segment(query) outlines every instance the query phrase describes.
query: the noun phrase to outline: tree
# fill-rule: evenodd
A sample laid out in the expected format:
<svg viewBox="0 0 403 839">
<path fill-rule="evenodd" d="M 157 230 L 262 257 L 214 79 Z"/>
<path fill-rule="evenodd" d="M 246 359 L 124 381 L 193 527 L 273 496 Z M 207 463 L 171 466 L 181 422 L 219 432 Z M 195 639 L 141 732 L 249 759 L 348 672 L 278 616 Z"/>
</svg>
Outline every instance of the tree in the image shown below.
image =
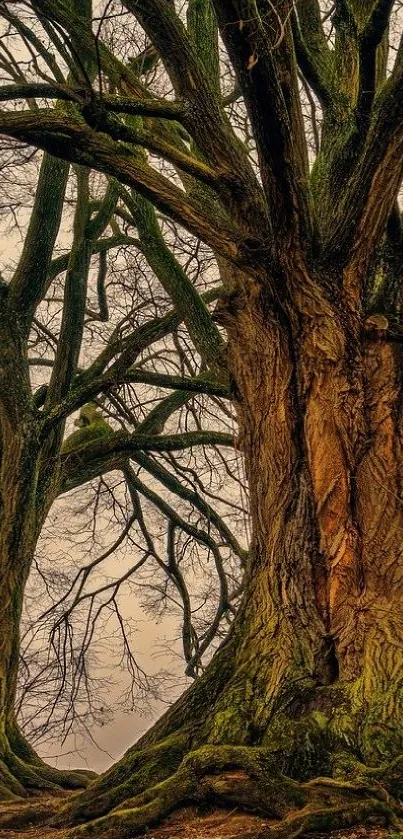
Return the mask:
<svg viewBox="0 0 403 839">
<path fill-rule="evenodd" d="M 112 42 L 101 38 L 102 23 L 113 7 L 109 3 L 91 28 L 89 3 L 43 0 L 29 3 L 32 36 L 24 29 L 24 12 L 2 0 L 2 13 L 44 61 L 52 61 L 42 29 L 66 64 L 70 79 L 14 80 L 1 91 L 3 101 L 38 98 L 43 107 L 18 106 L 1 113 L 0 128 L 4 135 L 45 150 L 61 181 L 66 160 L 109 175 L 209 246 L 214 254 L 224 289 L 214 317 L 225 327 L 228 343 L 224 353 L 210 315 L 193 294 L 185 299 L 189 333 L 200 351 L 203 336 L 206 363 L 224 385 L 226 373 L 239 425 L 237 445 L 243 451 L 249 484 L 253 536 L 245 573 L 243 601 L 227 637 L 204 674 L 122 760 L 66 808 L 65 821 L 86 822 L 75 835 L 131 837 L 184 801 L 209 798 L 254 806 L 284 821 L 271 835 L 297 835 L 307 829 L 349 824 L 374 816 L 395 824 L 402 777 L 402 714 L 401 393 L 401 222 L 398 198 L 402 174 L 403 111 L 402 104 L 403 43 L 399 41 L 399 4 L 388 0 L 338 0 L 333 7 L 318 2 L 189 0 L 185 16 L 166 0 L 126 0 L 112 12 L 124 15 L 125 32 L 144 32 L 147 38 L 147 67 L 164 67 L 164 89 L 142 81 L 143 52 L 127 61 L 114 28 Z M 7 314 L 2 345 L 12 347 L 12 367 L 2 360 L 3 464 L 19 461 L 19 475 L 42 453 L 27 397 L 16 399 L 13 381 L 24 372 L 19 342 L 38 301 L 40 278 L 23 263 L 4 297 Z M 31 467 L 27 481 L 10 484 L 3 467 L 2 499 L 8 494 L 3 556 L 9 557 L 17 522 L 21 538 L 33 538 L 29 501 L 37 490 Z M 134 436 L 90 445 L 86 472 L 106 470 L 137 447 L 185 445 L 176 438 L 137 442 Z M 53 456 L 67 400 L 65 366 L 54 374 L 45 402 Z M 238 97 L 252 148 L 241 141 L 232 106 Z M 162 260 L 157 228 L 147 240 L 151 266 Z M 67 457 L 68 487 L 74 482 L 79 459 Z M 304 111 L 307 102 L 312 114 L 314 161 Z M 86 401 L 112 382 L 106 373 L 97 389 L 86 386 Z M 235 86 L 228 92 L 219 82 L 228 69 Z M 172 298 L 181 283 L 171 285 Z"/>
<path fill-rule="evenodd" d="M 30 635 L 28 654 L 24 643 L 26 684 L 32 697 L 34 669 L 54 693 L 46 708 L 46 724 L 55 708 L 69 726 L 74 718 L 81 687 L 88 689 L 87 653 L 102 616 L 111 613 L 121 633 L 123 653 L 136 690 L 147 690 L 153 684 L 141 674 L 131 651 L 128 625 L 119 608 L 119 591 L 140 569 L 153 576 L 147 586 L 158 592 L 161 602 L 174 595 L 183 615 L 183 649 L 189 675 L 196 676 L 209 649 L 232 617 L 239 594 L 238 569 L 246 554 L 222 516 L 231 510 L 221 496 L 222 472 L 228 478 L 232 468 L 211 445 L 215 442 L 232 446 L 233 436 L 227 384 L 218 381 L 214 365 L 205 362 L 224 342 L 207 309 L 218 297 L 217 285 L 205 275 L 211 259 L 196 241 L 187 241 L 171 226 L 164 241 L 160 228 L 162 222 L 149 203 L 112 180 L 96 177 L 85 166 L 70 166 L 45 153 L 41 161 L 36 190 L 31 197 L 29 186 L 37 167 L 37 157 L 14 143 L 2 160 L 4 204 L 25 221 L 30 202 L 32 210 L 21 254 L 1 283 L 6 296 L 21 295 L 18 304 L 3 307 L 5 369 L 2 459 L 4 512 L 1 609 L 1 797 L 56 785 L 83 786 L 86 774 L 57 772 L 41 762 L 22 735 L 15 716 L 24 701 L 23 724 L 29 728 L 32 717 L 23 687 L 15 704 L 20 646 L 20 621 L 25 584 L 34 559 L 42 587 L 34 593 L 43 613 L 33 640 L 50 628 L 54 660 L 44 661 Z M 85 485 L 90 486 L 91 531 L 97 533 L 97 518 L 107 519 L 102 494 L 107 487 L 112 513 L 107 524 L 115 537 L 100 556 L 83 556 L 83 565 L 72 574 L 65 561 L 49 573 L 35 551 L 41 530 L 57 499 Z M 102 579 L 103 561 L 127 539 L 137 553 L 113 579 Z M 205 562 L 211 558 L 204 600 L 195 607 L 189 580 L 193 561 Z M 1 55 L 2 71 L 20 79 L 25 63 L 15 61 L 6 46 Z M 192 453 L 192 445 L 210 447 L 202 469 Z M 17 30 L 26 44 L 38 40 L 22 19 Z M 214 476 L 215 497 L 207 497 L 203 468 Z M 200 406 L 208 410 L 207 424 L 223 430 L 202 431 Z M 169 523 L 164 541 L 155 531 L 155 521 Z M 13 165 L 23 164 L 24 195 Z M 183 302 L 190 299 L 196 304 L 189 317 Z M 67 419 L 79 409 L 74 432 Z M 75 630 L 73 614 L 81 616 L 82 628 Z M 122 488 L 116 469 L 126 477 L 126 489 Z M 36 721 L 42 731 L 44 721 L 36 708 Z M 193 337 L 193 353 L 186 350 Z M 75 510 L 76 537 L 79 521 Z M 6 36 L 14 33 L 14 21 Z M 188 277 L 181 264 L 188 264 Z"/>
</svg>

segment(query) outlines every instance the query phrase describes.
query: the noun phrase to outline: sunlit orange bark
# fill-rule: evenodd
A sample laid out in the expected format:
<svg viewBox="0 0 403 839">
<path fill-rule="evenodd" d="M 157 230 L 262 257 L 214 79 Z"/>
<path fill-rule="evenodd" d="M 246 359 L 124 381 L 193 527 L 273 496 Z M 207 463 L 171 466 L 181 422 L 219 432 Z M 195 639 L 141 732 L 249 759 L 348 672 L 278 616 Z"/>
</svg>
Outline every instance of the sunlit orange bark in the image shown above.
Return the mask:
<svg viewBox="0 0 403 839">
<path fill-rule="evenodd" d="M 105 823 L 95 823 L 105 837 L 126 836 L 124 824 L 119 822 L 119 807 L 134 807 L 139 818 L 153 777 L 155 801 L 159 800 L 160 783 L 176 771 L 188 781 L 194 771 L 196 795 L 201 795 L 196 767 L 210 754 L 236 767 L 251 753 L 245 746 L 267 748 L 268 772 L 281 772 L 300 781 L 321 775 L 348 780 L 351 772 L 379 772 L 394 795 L 401 778 L 399 758 L 402 750 L 402 610 L 400 469 L 402 423 L 399 348 L 385 334 L 337 308 L 311 279 L 302 259 L 295 259 L 288 281 L 289 294 L 280 306 L 269 285 L 231 273 L 232 282 L 217 313 L 229 336 L 228 356 L 239 425 L 238 445 L 244 453 L 249 484 L 253 530 L 242 604 L 228 636 L 204 674 L 110 771 L 69 806 L 63 818 L 70 823 L 105 817 Z M 220 795 L 227 788 L 229 802 L 238 800 L 236 792 L 219 777 Z M 138 797 L 127 801 L 129 783 L 133 784 Z M 382 764 L 393 760 L 390 777 Z M 287 778 L 281 777 L 278 788 L 285 791 Z M 153 749 L 159 750 L 155 769 Z"/>
<path fill-rule="evenodd" d="M 299 697 L 306 688 L 312 708 L 314 690 L 329 686 L 342 692 L 349 708 L 330 714 L 329 727 L 359 746 L 370 760 L 401 749 L 401 732 L 388 736 L 389 720 L 401 711 L 401 672 L 403 661 L 402 521 L 401 456 L 402 450 L 400 348 L 386 334 L 329 302 L 297 259 L 289 281 L 294 307 L 282 306 L 253 281 L 243 281 L 242 291 L 233 293 L 222 314 L 229 335 L 232 368 L 240 428 L 239 445 L 245 453 L 250 489 L 253 539 L 244 600 L 239 620 L 241 641 L 235 655 L 234 676 L 219 702 L 220 738 L 230 741 L 227 725 L 234 735 L 230 707 L 243 691 L 243 708 L 255 737 L 272 724 L 273 709 L 297 684 Z M 324 707 L 322 690 L 317 707 Z M 377 740 L 373 728 L 383 732 Z"/>
</svg>

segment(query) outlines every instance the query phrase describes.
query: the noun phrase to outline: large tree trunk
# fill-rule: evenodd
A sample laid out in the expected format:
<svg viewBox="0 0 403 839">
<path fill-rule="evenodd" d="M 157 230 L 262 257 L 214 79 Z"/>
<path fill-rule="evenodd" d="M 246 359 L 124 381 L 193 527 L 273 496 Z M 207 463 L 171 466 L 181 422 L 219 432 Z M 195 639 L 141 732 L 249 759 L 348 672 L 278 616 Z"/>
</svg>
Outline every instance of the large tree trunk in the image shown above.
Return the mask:
<svg viewBox="0 0 403 839">
<path fill-rule="evenodd" d="M 2 512 L 0 534 L 0 623 L 1 627 L 0 644 L 0 796 L 7 798 L 11 794 L 24 796 L 26 788 L 47 786 L 46 780 L 39 778 L 29 764 L 35 761 L 36 756 L 19 732 L 14 712 L 20 649 L 20 624 L 24 592 L 34 553 L 38 534 L 35 500 L 37 469 L 37 449 L 31 430 L 27 428 L 13 429 L 3 416 L 2 458 L 1 463 L 1 506 Z"/>
<path fill-rule="evenodd" d="M 78 829 L 77 834 L 121 839 L 133 835 L 183 802 L 208 798 L 251 806 L 278 818 L 299 807 L 304 809 L 280 828 L 289 836 L 324 824 L 317 815 L 324 801 L 333 808 L 326 825 L 347 825 L 375 815 L 393 824 L 394 814 L 385 801 L 399 790 L 402 779 L 403 695 L 401 501 L 401 387 L 397 344 L 391 344 L 379 330 L 339 314 L 296 262 L 290 270 L 290 285 L 295 289 L 293 306 L 276 304 L 255 282 L 243 280 L 242 291 L 229 296 L 224 316 L 231 347 L 231 365 L 240 429 L 239 444 L 245 455 L 250 491 L 253 534 L 242 605 L 228 637 L 201 678 L 124 758 L 67 808 L 64 819 L 71 822 L 98 819 Z M 316 776 L 328 776 L 327 786 L 312 781 Z"/>
<path fill-rule="evenodd" d="M 20 650 L 20 625 L 24 592 L 47 507 L 38 503 L 39 450 L 34 422 L 24 421 L 15 429 L 3 416 L 0 483 L 1 515 L 0 538 L 0 772 L 0 799 L 25 796 L 31 790 L 56 790 L 63 786 L 78 788 L 85 786 L 88 782 L 87 774 L 61 772 L 46 765 L 31 747 L 21 733 L 15 715 L 15 703 Z"/>
<path fill-rule="evenodd" d="M 377 816 L 393 824 L 403 783 L 401 478 L 402 392 L 398 345 L 391 343 L 386 317 L 365 320 L 364 312 L 371 295 L 401 320 L 402 219 L 397 203 L 402 181 L 403 115 L 403 51 L 400 45 L 395 62 L 388 58 L 389 22 L 395 5 L 388 0 L 351 0 L 334 4 L 332 39 L 323 27 L 318 2 L 252 4 L 229 0 L 190 4 L 187 31 L 170 3 L 123 0 L 159 54 L 180 107 L 178 119 L 192 141 L 176 149 L 177 135 L 164 125 L 173 112 L 155 111 L 156 144 L 151 110 L 139 107 L 146 121 L 142 138 L 131 132 L 130 120 L 111 116 L 94 95 L 82 109 L 81 120 L 61 115 L 7 113 L 1 123 L 6 133 L 120 179 L 197 237 L 232 265 L 223 275 L 227 298 L 222 313 L 229 340 L 229 358 L 239 422 L 239 446 L 244 453 L 249 482 L 253 531 L 242 604 L 228 636 L 202 677 L 125 757 L 65 810 L 65 821 L 85 823 L 76 834 L 128 839 L 184 802 L 208 799 L 248 805 L 284 821 L 270 836 L 294 837 L 309 829 L 334 827 Z M 85 43 L 84 69 L 91 75 L 100 61 L 113 89 L 144 99 L 144 89 L 102 49 L 95 54 L 88 22 L 62 11 L 63 3 L 43 3 L 74 43 Z M 254 142 L 253 163 L 238 140 L 238 119 L 224 109 L 219 92 L 219 53 L 215 21 L 242 97 Z M 146 155 L 130 155 L 129 145 L 138 141 L 174 166 L 186 190 L 181 192 L 149 167 Z M 312 168 L 298 68 L 312 109 L 313 136 L 319 152 Z M 50 384 L 66 366 L 60 355 Z M 15 300 L 26 292 L 19 272 Z"/>
</svg>

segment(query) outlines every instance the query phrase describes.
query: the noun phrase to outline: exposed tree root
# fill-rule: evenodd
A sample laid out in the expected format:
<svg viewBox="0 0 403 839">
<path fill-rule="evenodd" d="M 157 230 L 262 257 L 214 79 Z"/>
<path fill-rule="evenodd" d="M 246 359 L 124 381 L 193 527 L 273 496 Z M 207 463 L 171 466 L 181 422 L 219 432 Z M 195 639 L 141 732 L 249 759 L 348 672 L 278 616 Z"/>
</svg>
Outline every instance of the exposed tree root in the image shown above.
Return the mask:
<svg viewBox="0 0 403 839">
<path fill-rule="evenodd" d="M 59 770 L 46 764 L 29 745 L 22 736 L 14 731 L 10 738 L 4 735 L 0 735 L 0 800 L 13 800 L 26 797 L 34 792 L 41 791 L 57 792 L 61 789 L 78 789 L 85 788 L 96 777 L 96 773 L 85 770 L 77 770 L 71 771 Z"/>
<path fill-rule="evenodd" d="M 34 765 L 26 763 L 16 756 L 9 753 L 4 760 L 0 761 L 0 799 L 5 800 L 16 798 L 24 798 L 33 791 L 44 791 L 55 792 L 61 789 L 80 789 L 86 787 L 95 776 L 92 772 L 86 775 L 85 771 L 71 771 L 58 770 L 45 764 Z"/>
<path fill-rule="evenodd" d="M 187 754 L 170 776 L 124 801 L 108 813 L 72 829 L 68 834 L 71 839 L 84 839 L 95 836 L 101 839 L 125 839 L 137 835 L 166 818 L 177 808 L 191 803 L 238 807 L 258 813 L 273 820 L 273 825 L 256 834 L 255 839 L 290 839 L 301 835 L 306 831 L 328 830 L 347 827 L 364 822 L 391 826 L 397 829 L 403 828 L 403 809 L 378 782 L 362 781 L 353 782 L 321 778 L 302 783 L 280 774 L 276 769 L 271 752 L 266 748 L 221 746 L 207 745 Z M 69 808 L 64 812 L 71 817 L 72 812 Z M 132 779 L 131 789 L 136 789 Z"/>
<path fill-rule="evenodd" d="M 88 821 L 96 818 L 116 808 L 124 802 L 124 806 L 135 790 L 139 793 L 153 787 L 160 782 L 171 776 L 180 765 L 188 745 L 188 736 L 177 734 L 167 738 L 142 750 L 135 746 L 126 753 L 123 759 L 116 764 L 97 780 L 96 784 L 85 790 L 85 796 L 78 795 L 64 808 L 62 820 L 64 824 L 72 824 L 82 821 Z"/>
<path fill-rule="evenodd" d="M 249 834 L 248 839 L 295 839 L 309 831 L 321 831 L 334 830 L 352 827 L 359 824 L 373 824 L 389 826 L 400 829 L 403 823 L 398 821 L 392 811 L 380 802 L 374 799 L 367 800 L 350 805 L 334 807 L 311 809 L 306 808 L 300 813 L 285 818 L 277 825 L 260 829 L 254 833 Z"/>
</svg>

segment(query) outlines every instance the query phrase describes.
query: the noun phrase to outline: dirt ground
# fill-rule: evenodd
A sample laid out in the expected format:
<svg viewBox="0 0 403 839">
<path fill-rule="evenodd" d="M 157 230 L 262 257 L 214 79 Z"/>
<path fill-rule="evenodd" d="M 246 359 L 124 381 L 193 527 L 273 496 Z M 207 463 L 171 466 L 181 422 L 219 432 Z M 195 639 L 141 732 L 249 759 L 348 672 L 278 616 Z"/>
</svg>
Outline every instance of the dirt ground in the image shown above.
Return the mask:
<svg viewBox="0 0 403 839">
<path fill-rule="evenodd" d="M 260 831 L 263 839 L 265 827 L 269 828 L 275 823 L 260 817 L 235 810 L 216 809 L 212 812 L 202 813 L 192 806 L 176 812 L 160 826 L 150 829 L 138 839 L 246 839 L 255 837 Z M 0 839 L 66 839 L 67 831 L 53 829 L 40 824 L 35 824 L 35 819 L 42 822 L 47 813 L 54 813 L 56 807 L 63 799 L 47 798 L 42 797 L 21 803 L 0 804 Z M 354 828 L 326 833 L 305 834 L 304 839 L 403 839 L 403 835 L 384 829 L 363 825 Z M 3 826 L 6 818 L 8 827 Z"/>
</svg>

